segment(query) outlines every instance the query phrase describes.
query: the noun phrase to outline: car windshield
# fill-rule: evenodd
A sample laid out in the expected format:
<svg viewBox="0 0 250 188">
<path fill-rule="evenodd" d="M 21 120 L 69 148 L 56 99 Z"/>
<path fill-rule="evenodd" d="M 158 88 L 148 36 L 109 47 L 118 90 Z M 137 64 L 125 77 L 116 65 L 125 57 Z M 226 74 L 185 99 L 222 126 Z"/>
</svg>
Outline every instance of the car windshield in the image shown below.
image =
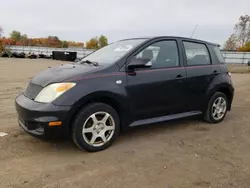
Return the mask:
<svg viewBox="0 0 250 188">
<path fill-rule="evenodd" d="M 112 64 L 128 53 L 128 52 L 132 50 L 137 46 L 146 40 L 147 39 L 130 39 L 128 40 L 118 41 L 108 45 L 88 55 L 82 59 L 81 59 L 80 63 L 88 61 L 89 62 L 95 62 L 99 64 L 97 65 L 107 65 Z"/>
</svg>

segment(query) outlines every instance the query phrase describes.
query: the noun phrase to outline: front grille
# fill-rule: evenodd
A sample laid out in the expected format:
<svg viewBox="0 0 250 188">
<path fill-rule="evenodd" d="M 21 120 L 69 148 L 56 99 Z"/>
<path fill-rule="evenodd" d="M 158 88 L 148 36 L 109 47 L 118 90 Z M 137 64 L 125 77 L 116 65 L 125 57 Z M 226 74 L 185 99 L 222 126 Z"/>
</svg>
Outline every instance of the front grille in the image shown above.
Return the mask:
<svg viewBox="0 0 250 188">
<path fill-rule="evenodd" d="M 25 96 L 33 100 L 35 99 L 37 95 L 38 95 L 43 88 L 42 86 L 35 84 L 31 82 L 30 82 L 27 88 L 25 89 L 24 94 Z"/>
</svg>

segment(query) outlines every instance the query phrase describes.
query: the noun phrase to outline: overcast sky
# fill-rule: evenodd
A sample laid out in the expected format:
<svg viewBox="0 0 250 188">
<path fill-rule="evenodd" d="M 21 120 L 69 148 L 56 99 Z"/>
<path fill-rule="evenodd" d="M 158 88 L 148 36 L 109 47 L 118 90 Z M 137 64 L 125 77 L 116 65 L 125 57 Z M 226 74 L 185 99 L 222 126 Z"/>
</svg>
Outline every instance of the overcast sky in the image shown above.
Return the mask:
<svg viewBox="0 0 250 188">
<path fill-rule="evenodd" d="M 240 15 L 246 14 L 250 14 L 250 0 L 66 0 L 0 0 L 0 24 L 4 29 L 4 35 L 7 37 L 12 30 L 18 30 L 26 34 L 30 37 L 46 37 L 50 35 L 55 35 L 64 40 L 72 40 L 84 42 L 93 36 L 106 35 L 110 42 L 121 39 L 126 38 L 142 36 L 170 35 L 190 37 L 192 31 L 198 23 L 199 26 L 193 38 L 197 38 L 223 44 L 224 42 L 233 31 L 233 28 Z"/>
</svg>

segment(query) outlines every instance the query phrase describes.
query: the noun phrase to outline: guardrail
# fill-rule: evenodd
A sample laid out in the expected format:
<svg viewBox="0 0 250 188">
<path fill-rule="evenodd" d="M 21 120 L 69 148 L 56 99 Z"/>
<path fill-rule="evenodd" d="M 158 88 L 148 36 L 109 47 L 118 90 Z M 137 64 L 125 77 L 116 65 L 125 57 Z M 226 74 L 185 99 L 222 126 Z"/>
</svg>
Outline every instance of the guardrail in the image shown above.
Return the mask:
<svg viewBox="0 0 250 188">
<path fill-rule="evenodd" d="M 242 52 L 226 51 L 222 51 L 222 54 L 225 59 L 225 62 L 231 64 L 248 64 L 246 63 L 250 62 L 250 52 Z"/>
</svg>

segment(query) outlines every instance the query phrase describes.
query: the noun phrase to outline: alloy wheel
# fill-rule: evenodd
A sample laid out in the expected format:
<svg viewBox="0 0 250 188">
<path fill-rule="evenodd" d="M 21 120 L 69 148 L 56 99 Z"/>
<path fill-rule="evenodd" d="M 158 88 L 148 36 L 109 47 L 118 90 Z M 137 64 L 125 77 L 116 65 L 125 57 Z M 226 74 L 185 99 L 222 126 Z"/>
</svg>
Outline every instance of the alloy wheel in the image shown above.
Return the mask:
<svg viewBox="0 0 250 188">
<path fill-rule="evenodd" d="M 115 122 L 113 118 L 109 113 L 105 112 L 96 112 L 88 117 L 86 121 L 84 123 L 82 131 L 82 135 L 85 142 L 92 146 L 97 147 L 103 146 L 105 144 L 110 141 L 114 133 L 115 129 Z"/>
<path fill-rule="evenodd" d="M 227 104 L 226 100 L 222 97 L 218 97 L 214 102 L 212 106 L 212 115 L 215 120 L 221 120 L 224 116 L 226 112 L 227 108 Z"/>
</svg>

